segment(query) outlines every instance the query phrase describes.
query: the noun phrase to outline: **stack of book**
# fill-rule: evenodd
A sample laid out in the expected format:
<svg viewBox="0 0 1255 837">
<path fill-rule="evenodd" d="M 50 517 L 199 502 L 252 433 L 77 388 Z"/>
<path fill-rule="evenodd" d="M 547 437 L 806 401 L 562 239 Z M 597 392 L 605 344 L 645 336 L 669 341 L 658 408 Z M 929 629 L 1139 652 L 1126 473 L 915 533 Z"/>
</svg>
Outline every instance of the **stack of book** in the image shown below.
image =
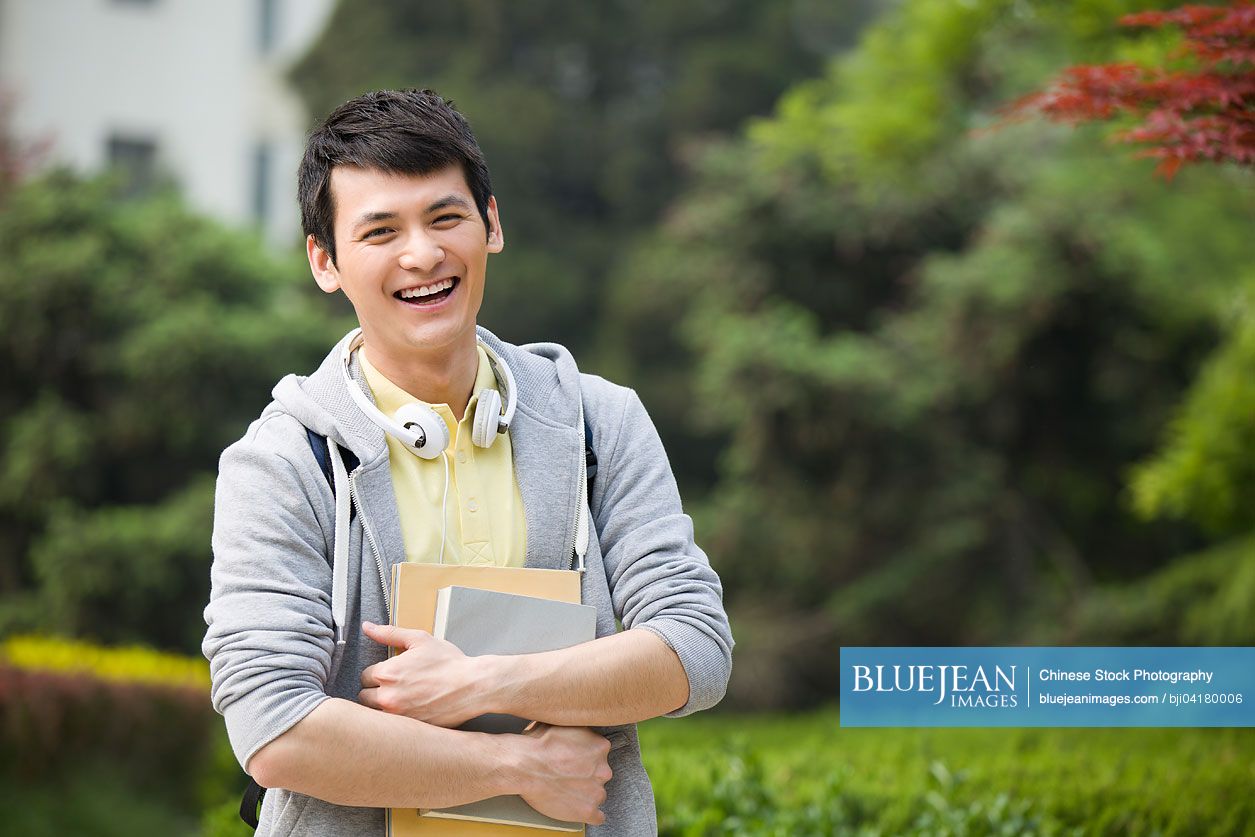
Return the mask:
<svg viewBox="0 0 1255 837">
<path fill-rule="evenodd" d="M 567 647 L 595 639 L 596 609 L 580 604 L 580 576 L 574 571 L 522 568 L 404 563 L 394 567 L 392 613 L 395 626 L 429 631 L 436 637 L 452 642 L 467 655 L 538 653 Z M 387 820 L 389 837 L 431 837 L 436 834 L 463 837 L 521 837 L 529 832 L 584 832 L 582 824 L 556 820 L 539 813 L 518 796 L 500 796 L 446 809 L 389 809 Z M 495 714 L 469 720 L 461 729 L 492 733 L 521 733 L 531 722 L 527 719 Z"/>
</svg>

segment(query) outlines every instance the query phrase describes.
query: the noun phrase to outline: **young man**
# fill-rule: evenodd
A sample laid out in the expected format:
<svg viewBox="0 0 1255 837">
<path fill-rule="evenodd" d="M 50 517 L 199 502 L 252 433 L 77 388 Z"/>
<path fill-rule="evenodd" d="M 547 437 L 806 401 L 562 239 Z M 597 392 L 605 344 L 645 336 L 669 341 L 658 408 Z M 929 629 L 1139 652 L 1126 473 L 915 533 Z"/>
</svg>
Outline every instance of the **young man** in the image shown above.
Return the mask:
<svg viewBox="0 0 1255 837">
<path fill-rule="evenodd" d="M 488 257 L 505 243 L 481 150 L 462 116 L 430 90 L 364 94 L 338 108 L 311 134 L 300 170 L 299 191 L 310 266 L 320 288 L 348 296 L 361 324 L 309 377 L 286 376 L 274 389 L 274 400 L 221 459 L 216 502 L 212 582 L 204 650 L 211 663 L 213 704 L 224 715 L 234 751 L 247 772 L 267 789 L 258 834 L 382 835 L 385 807 L 446 807 L 501 794 L 519 794 L 543 814 L 591 824 L 590 834 L 655 834 L 653 794 L 640 760 L 634 722 L 661 715 L 684 715 L 719 702 L 730 674 L 732 644 L 718 578 L 694 540 L 658 435 L 634 392 L 578 371 L 569 353 L 553 343 L 513 347 L 477 326 Z M 569 569 L 582 562 L 582 601 L 597 608 L 597 640 L 565 650 L 517 657 L 470 657 L 425 633 L 387 627 L 391 565 L 409 560 Z M 538 720 L 525 735 L 488 735 L 455 729 L 471 718 L 492 711 Z M 600 463 L 586 497 L 585 444 Z M 320 463 L 314 439 L 326 445 L 327 472 Z"/>
</svg>

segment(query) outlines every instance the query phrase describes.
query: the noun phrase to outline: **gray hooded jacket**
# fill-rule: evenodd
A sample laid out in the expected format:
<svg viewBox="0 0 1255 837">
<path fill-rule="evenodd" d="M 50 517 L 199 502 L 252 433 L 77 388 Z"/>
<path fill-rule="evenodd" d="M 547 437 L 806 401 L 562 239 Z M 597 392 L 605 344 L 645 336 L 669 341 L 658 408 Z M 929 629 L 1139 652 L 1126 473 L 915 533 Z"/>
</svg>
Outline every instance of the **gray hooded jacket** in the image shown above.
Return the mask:
<svg viewBox="0 0 1255 837">
<path fill-rule="evenodd" d="M 387 624 L 391 566 L 406 560 L 384 433 L 357 408 L 345 388 L 338 345 L 309 378 L 288 375 L 273 389 L 274 400 L 241 438 L 222 454 L 216 496 L 210 597 L 203 651 L 210 662 L 213 706 L 224 716 L 232 748 L 241 765 L 331 696 L 356 700 L 363 668 L 386 659 L 387 649 L 368 640 L 358 628 L 363 620 Z M 481 328 L 480 335 L 512 369 L 518 392 L 517 412 L 510 429 L 516 475 L 526 511 L 526 566 L 567 569 L 586 517 L 581 514 L 585 499 L 592 514 L 581 597 L 598 610 L 597 636 L 614 633 L 617 625 L 654 631 L 678 654 L 689 680 L 690 700 L 673 717 L 710 707 L 722 698 L 730 673 L 733 642 L 723 607 L 721 583 L 695 541 L 660 439 L 635 392 L 579 371 L 567 350 L 552 343 L 512 347 Z M 599 729 L 612 743 L 604 826 L 589 828 L 589 835 L 651 835 L 657 830 L 652 791 L 640 758 L 635 725 Z M 257 835 L 383 835 L 385 810 L 341 806 L 277 788 L 265 796 Z M 310 447 L 306 427 L 351 451 L 361 463 L 348 474 L 331 444 L 338 491 L 333 492 Z M 591 497 L 586 498 L 581 402 L 600 465 Z M 351 376 L 369 393 L 355 360 Z"/>
</svg>

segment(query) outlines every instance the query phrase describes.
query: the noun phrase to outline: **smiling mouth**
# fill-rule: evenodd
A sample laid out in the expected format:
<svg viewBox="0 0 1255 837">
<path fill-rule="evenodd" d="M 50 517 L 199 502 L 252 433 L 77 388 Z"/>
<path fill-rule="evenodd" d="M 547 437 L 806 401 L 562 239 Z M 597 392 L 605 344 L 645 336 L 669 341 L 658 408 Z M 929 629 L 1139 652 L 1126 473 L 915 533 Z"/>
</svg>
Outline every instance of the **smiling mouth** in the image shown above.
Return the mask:
<svg viewBox="0 0 1255 837">
<path fill-rule="evenodd" d="M 452 277 L 450 278 L 426 287 L 413 289 L 405 289 L 394 293 L 393 297 L 406 304 L 419 307 L 436 305 L 449 297 L 460 284 L 460 277 Z"/>
</svg>

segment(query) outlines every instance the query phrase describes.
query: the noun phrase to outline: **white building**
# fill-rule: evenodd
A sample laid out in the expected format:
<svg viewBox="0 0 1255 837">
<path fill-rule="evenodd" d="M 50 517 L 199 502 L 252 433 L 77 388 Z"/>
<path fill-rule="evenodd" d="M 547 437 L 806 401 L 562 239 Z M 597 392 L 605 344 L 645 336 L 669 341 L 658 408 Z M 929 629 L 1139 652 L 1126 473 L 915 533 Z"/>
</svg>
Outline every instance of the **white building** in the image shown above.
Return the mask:
<svg viewBox="0 0 1255 837">
<path fill-rule="evenodd" d="M 0 0 L 0 93 L 12 101 L 12 129 L 20 140 L 50 142 L 49 160 L 93 172 L 112 165 L 123 168 L 141 185 L 159 175 L 172 176 L 194 207 L 234 224 L 259 227 L 272 245 L 292 245 L 299 240 L 299 220 L 295 199 L 295 173 L 310 120 L 284 75 L 321 32 L 335 0 Z"/>
</svg>

